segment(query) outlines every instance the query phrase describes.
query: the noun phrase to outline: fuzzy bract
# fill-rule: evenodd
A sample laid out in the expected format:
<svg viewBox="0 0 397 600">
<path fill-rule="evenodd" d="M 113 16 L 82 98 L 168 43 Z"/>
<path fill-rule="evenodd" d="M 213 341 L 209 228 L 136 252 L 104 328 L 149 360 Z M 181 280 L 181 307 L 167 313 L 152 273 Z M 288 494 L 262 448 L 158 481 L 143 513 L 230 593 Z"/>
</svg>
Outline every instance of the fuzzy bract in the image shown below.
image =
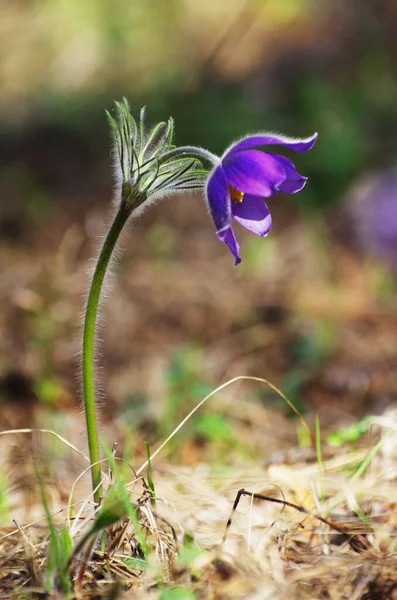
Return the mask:
<svg viewBox="0 0 397 600">
<path fill-rule="evenodd" d="M 174 120 L 170 117 L 168 122 L 161 122 L 153 127 L 147 127 L 145 123 L 145 109 L 141 110 L 139 122 L 135 120 L 131 113 L 126 99 L 120 102 L 115 102 L 116 110 L 115 119 L 109 112 L 107 114 L 114 136 L 114 151 L 116 178 L 116 182 L 120 190 L 121 201 L 131 209 L 139 207 L 150 195 L 151 198 L 167 191 L 181 191 L 201 188 L 204 184 L 207 170 L 202 169 L 201 161 L 185 152 L 179 153 L 177 148 L 172 144 L 174 129 Z"/>
</svg>

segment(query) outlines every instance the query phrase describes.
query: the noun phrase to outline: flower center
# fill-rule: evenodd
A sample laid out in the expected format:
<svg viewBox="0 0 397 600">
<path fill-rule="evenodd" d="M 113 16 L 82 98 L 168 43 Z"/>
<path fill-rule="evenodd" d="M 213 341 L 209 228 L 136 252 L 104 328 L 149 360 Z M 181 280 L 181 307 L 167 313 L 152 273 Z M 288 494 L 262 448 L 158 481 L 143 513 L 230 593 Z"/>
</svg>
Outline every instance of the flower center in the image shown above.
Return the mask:
<svg viewBox="0 0 397 600">
<path fill-rule="evenodd" d="M 231 199 L 234 203 L 242 203 L 243 201 L 244 196 L 244 192 L 242 192 L 231 186 L 229 186 L 229 188 Z"/>
</svg>

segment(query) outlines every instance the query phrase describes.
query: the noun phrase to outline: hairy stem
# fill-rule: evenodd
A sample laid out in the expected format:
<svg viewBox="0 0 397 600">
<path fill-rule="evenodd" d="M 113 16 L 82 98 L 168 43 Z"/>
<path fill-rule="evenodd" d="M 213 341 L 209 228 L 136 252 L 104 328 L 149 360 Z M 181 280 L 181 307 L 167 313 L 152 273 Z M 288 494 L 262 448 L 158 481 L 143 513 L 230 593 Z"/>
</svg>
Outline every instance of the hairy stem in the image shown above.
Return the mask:
<svg viewBox="0 0 397 600">
<path fill-rule="evenodd" d="M 201 161 L 208 161 L 211 165 L 216 166 L 220 163 L 220 158 L 214 154 L 209 151 L 205 149 L 193 146 L 183 146 L 168 151 L 163 154 L 159 159 L 160 164 L 164 163 L 173 158 L 195 158 Z"/>
<path fill-rule="evenodd" d="M 83 388 L 87 433 L 91 466 L 92 487 L 94 492 L 94 502 L 99 503 L 102 491 L 101 480 L 101 471 L 98 432 L 96 412 L 95 389 L 95 370 L 94 366 L 95 354 L 95 336 L 99 302 L 106 273 L 112 254 L 122 230 L 131 212 L 123 203 L 115 217 L 105 240 L 97 262 L 90 289 L 85 314 L 83 338 L 83 358 L 82 362 Z"/>
</svg>

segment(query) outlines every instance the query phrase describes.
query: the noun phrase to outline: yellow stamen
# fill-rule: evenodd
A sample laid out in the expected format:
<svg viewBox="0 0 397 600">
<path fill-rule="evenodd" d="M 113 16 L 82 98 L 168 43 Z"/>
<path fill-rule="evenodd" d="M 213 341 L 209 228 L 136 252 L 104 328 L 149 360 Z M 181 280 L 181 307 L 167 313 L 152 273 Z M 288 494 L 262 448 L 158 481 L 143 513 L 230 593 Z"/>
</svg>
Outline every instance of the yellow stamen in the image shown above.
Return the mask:
<svg viewBox="0 0 397 600">
<path fill-rule="evenodd" d="M 244 192 L 242 192 L 231 186 L 229 186 L 231 200 L 236 203 L 242 203 L 244 196 Z"/>
</svg>

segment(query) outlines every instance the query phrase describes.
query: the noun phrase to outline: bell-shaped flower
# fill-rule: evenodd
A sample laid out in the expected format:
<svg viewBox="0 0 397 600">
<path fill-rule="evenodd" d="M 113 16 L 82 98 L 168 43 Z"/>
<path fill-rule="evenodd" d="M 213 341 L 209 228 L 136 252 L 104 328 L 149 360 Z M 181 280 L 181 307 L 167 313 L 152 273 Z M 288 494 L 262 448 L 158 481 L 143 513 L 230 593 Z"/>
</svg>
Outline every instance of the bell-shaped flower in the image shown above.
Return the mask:
<svg viewBox="0 0 397 600">
<path fill-rule="evenodd" d="M 264 133 L 248 136 L 233 144 L 224 154 L 209 176 L 206 188 L 206 196 L 209 211 L 216 228 L 218 238 L 227 244 L 235 259 L 235 266 L 241 262 L 239 245 L 235 237 L 232 225 L 232 218 L 250 231 L 262 237 L 268 234 L 272 225 L 271 215 L 264 198 L 272 197 L 278 192 L 294 194 L 300 191 L 308 179 L 298 174 L 292 161 L 278 154 L 257 150 L 261 146 L 281 145 L 301 153 L 310 150 L 316 142 L 317 134 L 307 139 L 293 139 L 277 134 Z"/>
</svg>

